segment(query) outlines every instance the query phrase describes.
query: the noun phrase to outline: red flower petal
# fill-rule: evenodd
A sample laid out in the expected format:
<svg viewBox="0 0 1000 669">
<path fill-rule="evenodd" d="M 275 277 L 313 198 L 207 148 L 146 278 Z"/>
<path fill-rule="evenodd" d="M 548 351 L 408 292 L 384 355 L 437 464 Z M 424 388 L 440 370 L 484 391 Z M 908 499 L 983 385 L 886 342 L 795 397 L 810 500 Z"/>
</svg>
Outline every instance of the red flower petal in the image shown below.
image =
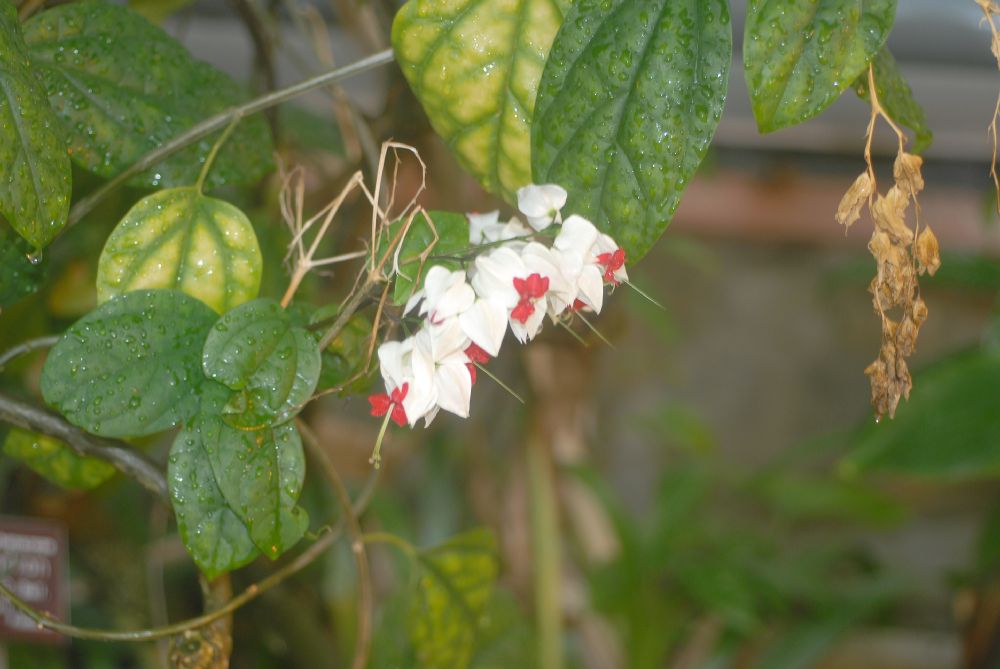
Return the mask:
<svg viewBox="0 0 1000 669">
<path fill-rule="evenodd" d="M 391 418 L 398 426 L 402 427 L 406 425 L 408 421 L 405 410 L 401 404 L 394 404 L 392 411 Z"/>
<path fill-rule="evenodd" d="M 483 364 L 490 361 L 491 357 L 486 351 L 474 343 L 472 343 L 465 349 L 464 353 L 471 362 Z"/>
<path fill-rule="evenodd" d="M 470 374 L 472 384 L 475 385 L 477 378 L 477 371 L 475 365 L 471 363 L 467 363 L 466 366 Z"/>
<path fill-rule="evenodd" d="M 407 396 L 409 387 L 408 383 L 404 383 L 403 385 L 399 387 L 392 391 L 392 395 L 391 399 L 393 403 L 401 403 Z"/>
<path fill-rule="evenodd" d="M 389 410 L 393 403 L 388 395 L 384 393 L 379 394 L 374 394 L 368 397 L 368 400 L 371 406 L 371 415 L 377 417 L 384 416 Z"/>
<path fill-rule="evenodd" d="M 523 324 L 525 324 L 530 316 L 535 312 L 535 306 L 529 299 L 523 298 L 514 309 L 511 314 L 511 318 Z"/>
</svg>

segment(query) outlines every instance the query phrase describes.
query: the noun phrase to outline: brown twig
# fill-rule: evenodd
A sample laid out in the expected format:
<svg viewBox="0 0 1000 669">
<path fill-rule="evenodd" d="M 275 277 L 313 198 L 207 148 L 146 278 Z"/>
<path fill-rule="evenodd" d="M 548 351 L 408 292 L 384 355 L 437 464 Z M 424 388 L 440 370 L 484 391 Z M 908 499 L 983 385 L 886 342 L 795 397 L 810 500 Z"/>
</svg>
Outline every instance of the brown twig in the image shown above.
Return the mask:
<svg viewBox="0 0 1000 669">
<path fill-rule="evenodd" d="M 359 595 L 357 631 L 352 669 L 363 669 L 367 666 L 370 650 L 373 610 L 374 606 L 372 582 L 366 549 L 360 524 L 357 517 L 352 513 L 350 497 L 345 486 L 328 455 L 319 442 L 317 437 L 300 418 L 297 423 L 305 445 L 318 461 L 342 508 L 348 533 L 351 539 L 351 551 L 355 561 L 358 579 L 358 591 Z"/>
<path fill-rule="evenodd" d="M 67 422 L 60 416 L 42 408 L 0 393 L 0 421 L 60 439 L 80 455 L 94 457 L 108 462 L 155 494 L 163 503 L 169 503 L 166 479 L 158 467 L 125 442 L 93 436 Z"/>
<path fill-rule="evenodd" d="M 8 363 L 20 356 L 36 350 L 50 348 L 56 344 L 60 339 L 60 335 L 50 335 L 27 340 L 10 348 L 0 355 L 0 371 Z"/>
</svg>

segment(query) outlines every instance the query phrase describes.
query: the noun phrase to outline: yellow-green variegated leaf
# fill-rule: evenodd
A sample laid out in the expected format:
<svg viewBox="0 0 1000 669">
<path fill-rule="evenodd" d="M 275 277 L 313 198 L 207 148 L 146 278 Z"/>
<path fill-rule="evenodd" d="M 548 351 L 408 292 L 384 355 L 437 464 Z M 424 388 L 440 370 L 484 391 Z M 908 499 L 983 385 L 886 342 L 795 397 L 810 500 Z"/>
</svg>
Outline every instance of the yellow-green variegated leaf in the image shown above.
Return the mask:
<svg viewBox="0 0 1000 669">
<path fill-rule="evenodd" d="M 257 238 L 251 223 L 243 212 L 227 202 L 205 196 L 193 187 L 162 190 L 139 201 L 126 215 L 108 238 L 99 261 L 97 281 L 98 298 L 101 303 L 131 290 L 164 288 L 180 290 L 200 300 L 218 312 L 223 313 L 256 297 L 260 287 L 262 260 Z"/>
<path fill-rule="evenodd" d="M 95 488 L 114 476 L 116 470 L 114 466 L 102 460 L 77 454 L 66 444 L 54 438 L 25 430 L 12 428 L 3 443 L 3 453 L 22 462 L 45 478 L 60 486 L 73 489 L 88 489 Z"/>
<path fill-rule="evenodd" d="M 538 87 L 551 44 L 573 0 L 410 0 L 395 16 L 392 39 L 398 63 L 438 134 L 442 136 L 466 169 L 473 173 L 487 190 L 514 202 L 516 189 L 531 182 L 530 127 Z"/>
</svg>

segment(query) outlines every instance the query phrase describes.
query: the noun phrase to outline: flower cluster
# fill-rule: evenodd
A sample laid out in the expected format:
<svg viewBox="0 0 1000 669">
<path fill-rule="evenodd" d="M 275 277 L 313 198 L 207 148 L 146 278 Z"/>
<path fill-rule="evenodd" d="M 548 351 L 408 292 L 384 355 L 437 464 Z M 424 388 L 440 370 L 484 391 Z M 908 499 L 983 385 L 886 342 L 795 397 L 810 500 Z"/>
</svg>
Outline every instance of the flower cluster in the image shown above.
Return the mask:
<svg viewBox="0 0 1000 669">
<path fill-rule="evenodd" d="M 601 312 L 605 288 L 628 281 L 624 252 L 611 237 L 600 232 L 591 222 L 575 214 L 563 220 L 561 213 L 568 193 L 557 185 L 530 185 L 518 191 L 518 205 L 526 220 L 499 221 L 499 212 L 469 215 L 471 245 L 485 247 L 463 271 L 432 265 L 425 273 L 422 288 L 414 293 L 405 306 L 404 315 L 414 312 L 424 319 L 419 330 L 405 340 L 382 343 L 378 355 L 386 392 L 369 397 L 372 416 L 385 416 L 401 426 L 414 424 L 422 418 L 428 426 L 441 409 L 466 418 L 478 366 L 498 355 L 508 327 L 519 342 L 526 343 L 540 332 L 546 314 L 555 323 L 582 311 Z M 538 234 L 558 225 L 555 236 Z"/>
</svg>

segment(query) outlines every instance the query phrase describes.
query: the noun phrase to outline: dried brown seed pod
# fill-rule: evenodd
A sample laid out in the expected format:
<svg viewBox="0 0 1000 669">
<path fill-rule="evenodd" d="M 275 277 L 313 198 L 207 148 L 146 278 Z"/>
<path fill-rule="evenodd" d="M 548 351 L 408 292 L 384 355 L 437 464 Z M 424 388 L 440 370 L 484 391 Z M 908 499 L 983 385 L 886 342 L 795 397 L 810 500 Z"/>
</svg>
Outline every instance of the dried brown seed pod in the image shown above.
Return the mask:
<svg viewBox="0 0 1000 669">
<path fill-rule="evenodd" d="M 932 276 L 934 275 L 941 264 L 938 242 L 930 227 L 925 227 L 918 236 L 915 249 L 915 255 L 917 263 L 917 267 L 920 274 L 926 272 Z"/>
<path fill-rule="evenodd" d="M 865 171 L 860 174 L 842 198 L 835 216 L 838 223 L 847 229 L 860 218 L 861 209 L 873 192 L 873 183 L 869 172 Z"/>
</svg>

